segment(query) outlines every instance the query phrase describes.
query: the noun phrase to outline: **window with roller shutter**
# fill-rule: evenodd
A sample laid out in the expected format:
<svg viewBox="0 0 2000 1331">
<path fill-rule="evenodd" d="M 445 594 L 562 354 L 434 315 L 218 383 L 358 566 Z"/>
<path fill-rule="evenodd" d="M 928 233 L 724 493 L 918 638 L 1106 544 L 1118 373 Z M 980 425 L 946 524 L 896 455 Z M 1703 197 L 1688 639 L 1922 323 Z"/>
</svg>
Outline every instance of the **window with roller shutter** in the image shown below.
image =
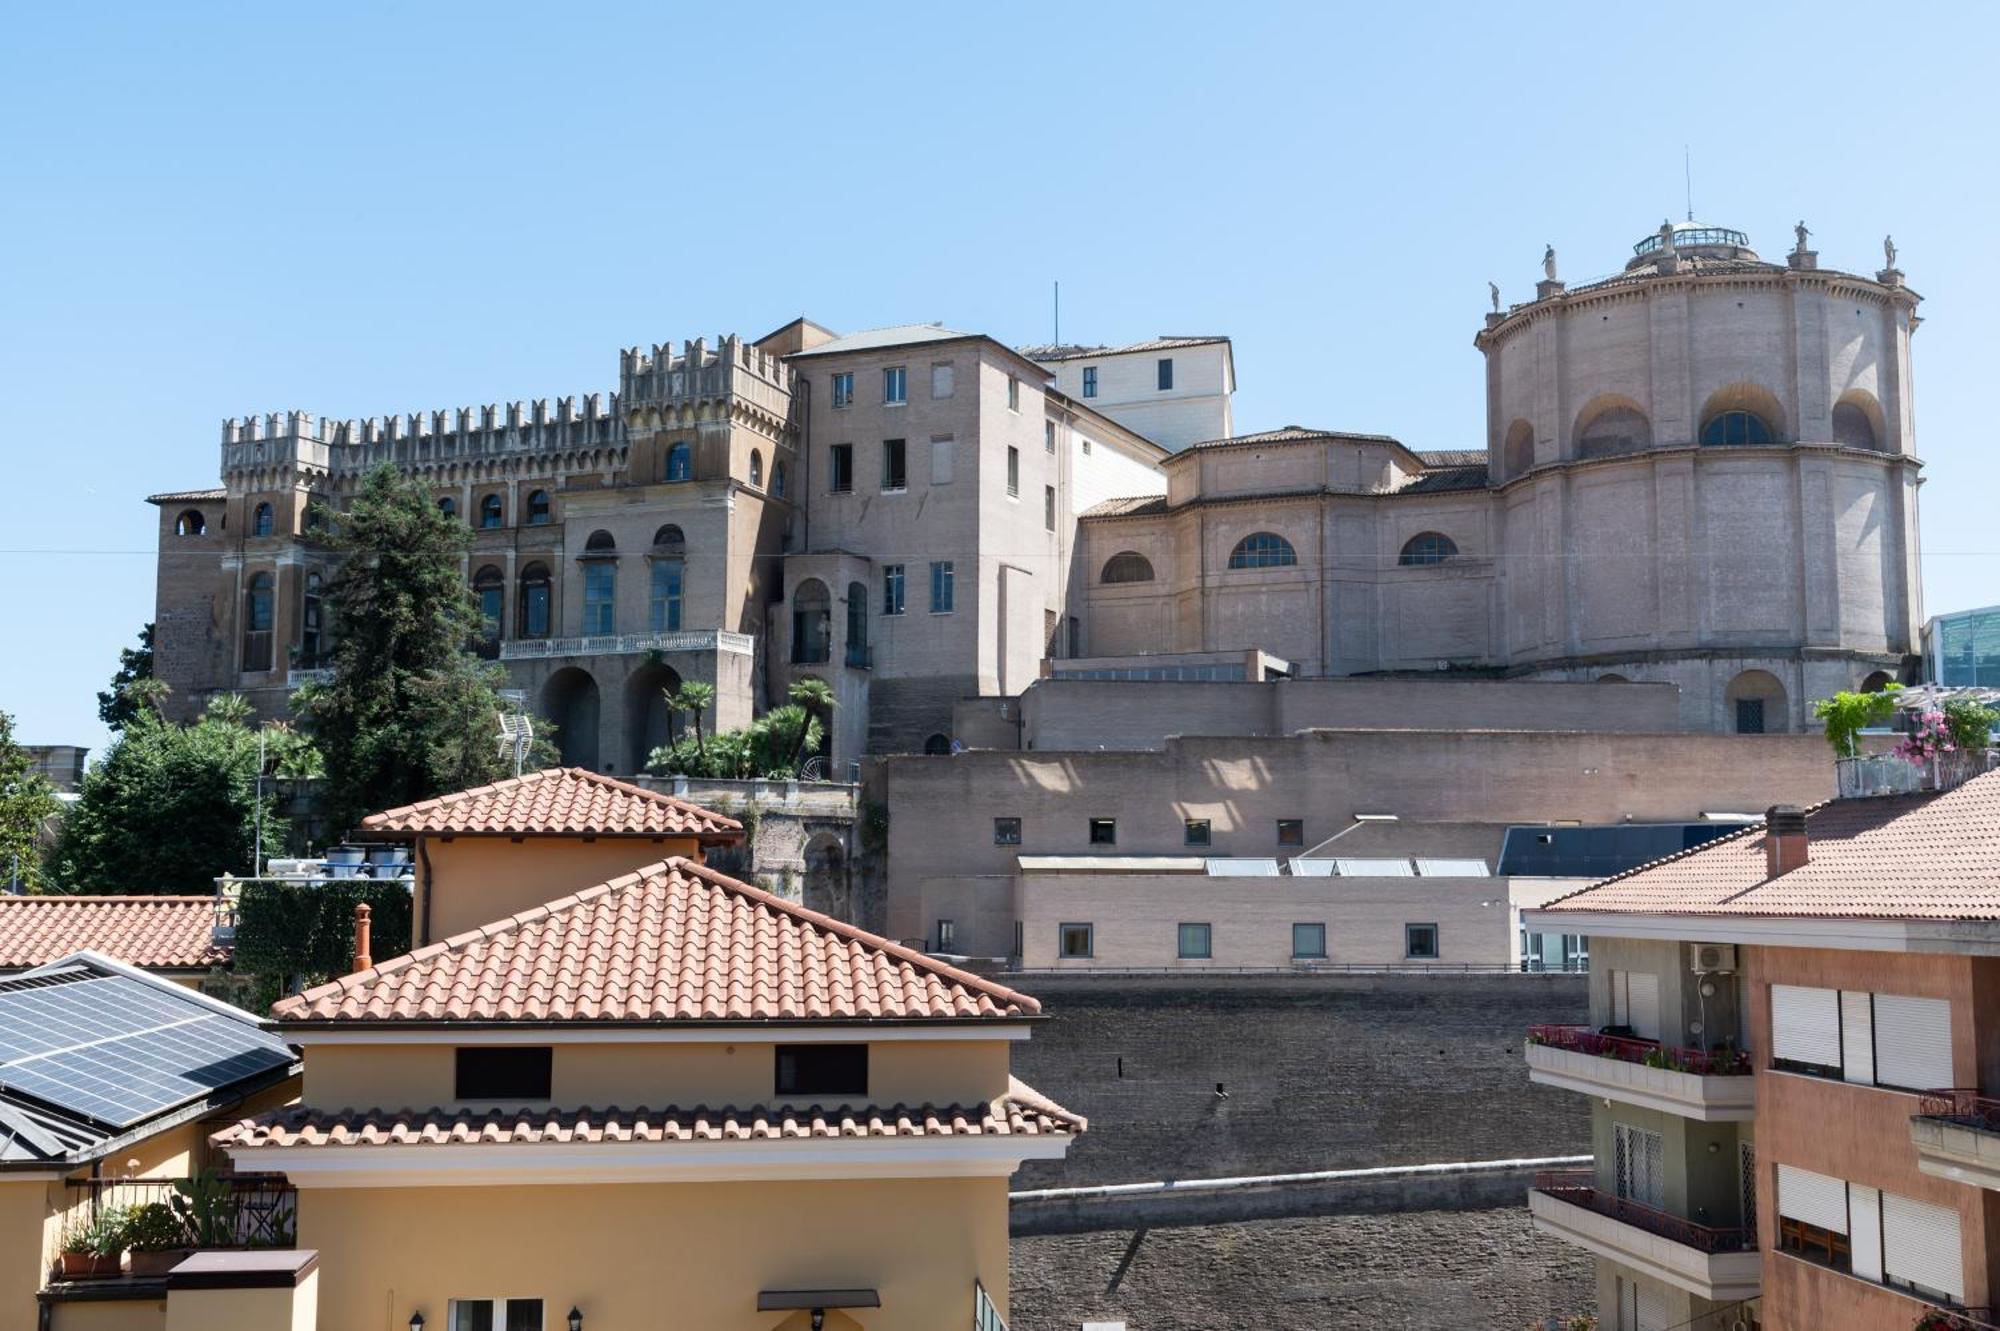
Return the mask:
<svg viewBox="0 0 2000 1331">
<path fill-rule="evenodd" d="M 1771 1010 L 1771 1059 L 1774 1067 L 1820 1075 L 1839 1075 L 1842 1067 L 1841 1015 L 1838 992 L 1830 989 L 1774 984 L 1769 987 Z"/>
<path fill-rule="evenodd" d="M 1922 1294 L 1961 1303 L 1964 1295 L 1959 1213 L 1955 1210 L 1886 1193 L 1881 1194 L 1882 1277 L 1885 1282 Z"/>
<path fill-rule="evenodd" d="M 1954 1086 L 1951 1046 L 1951 1012 L 1948 1000 L 1878 994 L 1874 996 L 1874 1082 L 1915 1091 Z"/>
</svg>

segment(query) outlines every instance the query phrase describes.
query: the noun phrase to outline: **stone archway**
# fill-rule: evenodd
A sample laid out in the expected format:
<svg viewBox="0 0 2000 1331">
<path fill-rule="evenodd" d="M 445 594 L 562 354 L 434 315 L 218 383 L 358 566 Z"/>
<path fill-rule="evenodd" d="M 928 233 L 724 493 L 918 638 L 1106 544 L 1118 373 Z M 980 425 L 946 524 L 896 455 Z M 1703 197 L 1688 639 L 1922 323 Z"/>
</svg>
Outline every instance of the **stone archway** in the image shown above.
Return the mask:
<svg viewBox="0 0 2000 1331">
<path fill-rule="evenodd" d="M 823 831 L 810 835 L 804 849 L 804 877 L 801 900 L 806 907 L 841 919 L 847 919 L 851 905 L 851 891 L 848 856 L 841 837 L 831 832 Z"/>
<path fill-rule="evenodd" d="M 600 764 L 599 746 L 600 692 L 595 678 L 583 668 L 571 666 L 555 671 L 543 685 L 540 696 L 540 712 L 557 727 L 556 742 L 563 764 L 597 770 Z"/>
<path fill-rule="evenodd" d="M 644 773 L 653 749 L 670 744 L 687 719 L 674 716 L 666 702 L 667 694 L 678 690 L 682 682 L 678 673 L 662 662 L 654 661 L 639 665 L 627 678 L 623 689 L 627 772 Z"/>
</svg>

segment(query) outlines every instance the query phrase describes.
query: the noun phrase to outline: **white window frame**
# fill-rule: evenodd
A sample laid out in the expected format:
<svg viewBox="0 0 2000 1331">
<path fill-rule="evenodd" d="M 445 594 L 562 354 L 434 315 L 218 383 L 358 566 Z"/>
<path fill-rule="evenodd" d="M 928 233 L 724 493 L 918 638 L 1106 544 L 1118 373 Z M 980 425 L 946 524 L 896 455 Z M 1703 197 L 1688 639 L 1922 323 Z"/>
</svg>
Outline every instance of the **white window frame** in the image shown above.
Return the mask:
<svg viewBox="0 0 2000 1331">
<path fill-rule="evenodd" d="M 854 389 L 854 375 L 852 371 L 836 373 L 832 375 L 831 395 L 832 399 L 831 405 L 833 409 L 843 409 L 853 405 Z"/>
<path fill-rule="evenodd" d="M 541 1306 L 540 1331 L 546 1331 L 548 1299 L 524 1297 L 495 1297 L 491 1298 L 448 1299 L 446 1324 L 442 1331 L 454 1331 L 458 1324 L 458 1314 L 461 1307 L 485 1305 L 491 1308 L 493 1315 L 491 1323 L 494 1331 L 506 1331 L 506 1312 L 512 1303 L 535 1303 Z"/>
<path fill-rule="evenodd" d="M 906 406 L 908 401 L 907 376 L 907 366 L 898 366 L 883 367 L 883 406 Z"/>
</svg>

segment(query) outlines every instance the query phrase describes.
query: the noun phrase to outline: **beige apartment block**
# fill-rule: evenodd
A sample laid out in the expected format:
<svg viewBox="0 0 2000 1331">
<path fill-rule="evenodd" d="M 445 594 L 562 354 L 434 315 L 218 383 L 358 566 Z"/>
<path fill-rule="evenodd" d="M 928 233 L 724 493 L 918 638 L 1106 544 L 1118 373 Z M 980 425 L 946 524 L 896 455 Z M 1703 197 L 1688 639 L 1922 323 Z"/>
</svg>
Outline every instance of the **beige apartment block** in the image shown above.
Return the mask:
<svg viewBox="0 0 2000 1331">
<path fill-rule="evenodd" d="M 1234 434 L 1232 399 L 1236 385 L 1232 342 L 1225 336 L 1164 336 L 1120 347 L 1055 344 L 1023 348 L 1023 353 L 1052 372 L 1057 389 L 1172 450 Z"/>
</svg>

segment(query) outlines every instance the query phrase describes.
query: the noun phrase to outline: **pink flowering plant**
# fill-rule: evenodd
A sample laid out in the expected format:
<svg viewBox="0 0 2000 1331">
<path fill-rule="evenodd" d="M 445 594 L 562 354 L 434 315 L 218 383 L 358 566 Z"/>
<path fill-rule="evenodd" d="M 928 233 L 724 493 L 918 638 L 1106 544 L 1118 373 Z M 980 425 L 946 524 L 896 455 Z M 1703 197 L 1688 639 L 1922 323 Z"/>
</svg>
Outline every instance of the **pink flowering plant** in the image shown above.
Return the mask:
<svg viewBox="0 0 2000 1331">
<path fill-rule="evenodd" d="M 1913 764 L 1923 766 L 1939 755 L 1956 752 L 1958 747 L 1951 727 L 1944 713 L 1938 710 L 1926 710 L 1917 716 L 1911 729 L 1898 744 L 1894 751 L 1896 755 Z"/>
</svg>

